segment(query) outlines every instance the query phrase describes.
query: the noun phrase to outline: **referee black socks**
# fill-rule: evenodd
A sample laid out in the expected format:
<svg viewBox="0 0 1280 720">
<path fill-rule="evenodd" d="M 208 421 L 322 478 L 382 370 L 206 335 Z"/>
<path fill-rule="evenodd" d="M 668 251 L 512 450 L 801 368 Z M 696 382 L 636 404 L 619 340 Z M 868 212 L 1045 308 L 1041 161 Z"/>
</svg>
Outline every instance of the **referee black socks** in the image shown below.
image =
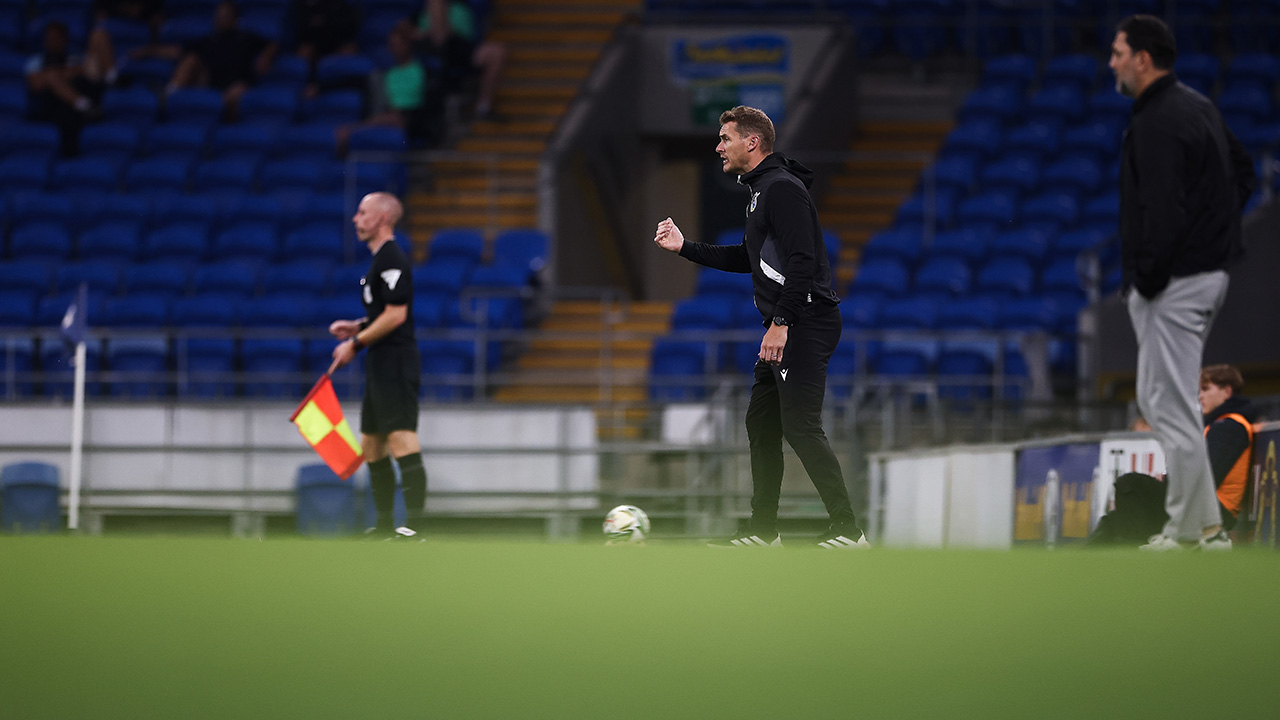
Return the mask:
<svg viewBox="0 0 1280 720">
<path fill-rule="evenodd" d="M 390 531 L 394 526 L 395 473 L 390 456 L 378 460 L 369 462 L 370 476 L 370 484 L 377 516 L 376 527 L 383 531 Z"/>
<path fill-rule="evenodd" d="M 420 517 L 424 511 L 427 482 L 427 478 L 420 451 L 396 459 L 400 469 L 402 487 L 407 512 L 410 517 Z"/>
</svg>

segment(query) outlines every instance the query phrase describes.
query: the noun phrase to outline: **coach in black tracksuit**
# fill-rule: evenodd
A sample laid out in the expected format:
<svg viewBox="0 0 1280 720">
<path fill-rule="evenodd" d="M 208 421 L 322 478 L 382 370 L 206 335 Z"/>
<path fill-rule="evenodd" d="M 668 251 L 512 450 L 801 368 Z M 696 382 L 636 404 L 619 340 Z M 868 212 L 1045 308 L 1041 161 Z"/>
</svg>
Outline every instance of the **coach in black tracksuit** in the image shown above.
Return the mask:
<svg viewBox="0 0 1280 720">
<path fill-rule="evenodd" d="M 779 545 L 777 514 L 783 471 L 783 437 L 793 447 L 818 491 L 831 518 L 831 527 L 817 543 L 827 549 L 865 547 L 867 543 L 853 513 L 839 463 L 828 442 L 821 423 L 828 362 L 841 336 L 841 319 L 815 206 L 807 190 L 813 178 L 811 170 L 772 151 L 775 130 L 767 115 L 757 109 L 738 106 L 722 114 L 719 147 L 724 172 L 734 172 L 750 193 L 744 242 L 730 247 L 687 242 L 670 218 L 659 224 L 654 242 L 697 263 L 725 271 L 752 274 L 755 306 L 760 310 L 767 331 L 763 339 L 746 419 L 750 448 L 753 481 L 752 520 L 733 537 L 713 545 L 735 547 Z"/>
</svg>

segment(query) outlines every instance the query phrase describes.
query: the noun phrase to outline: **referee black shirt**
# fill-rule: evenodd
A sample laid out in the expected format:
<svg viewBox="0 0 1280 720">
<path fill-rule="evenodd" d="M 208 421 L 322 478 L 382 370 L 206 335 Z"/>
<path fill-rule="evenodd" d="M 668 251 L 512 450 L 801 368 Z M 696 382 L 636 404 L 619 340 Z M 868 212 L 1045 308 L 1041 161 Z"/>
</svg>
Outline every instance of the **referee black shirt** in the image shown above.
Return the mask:
<svg viewBox="0 0 1280 720">
<path fill-rule="evenodd" d="M 382 314 L 388 305 L 404 305 L 407 309 L 405 322 L 377 341 L 372 347 L 414 346 L 413 303 L 413 281 L 409 257 L 393 238 L 384 243 L 373 257 L 367 274 L 361 278 L 362 300 L 368 320 L 372 321 Z"/>
</svg>

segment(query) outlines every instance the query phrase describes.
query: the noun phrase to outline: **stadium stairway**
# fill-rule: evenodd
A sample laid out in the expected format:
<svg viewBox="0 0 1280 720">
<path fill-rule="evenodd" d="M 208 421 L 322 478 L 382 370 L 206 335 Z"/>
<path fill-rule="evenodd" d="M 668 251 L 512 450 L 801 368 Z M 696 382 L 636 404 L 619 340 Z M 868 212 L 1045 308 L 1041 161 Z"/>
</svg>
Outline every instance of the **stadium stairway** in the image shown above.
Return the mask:
<svg viewBox="0 0 1280 720">
<path fill-rule="evenodd" d="M 819 201 L 819 216 L 825 229 L 839 235 L 841 251 L 835 270 L 839 290 L 846 289 L 854 276 L 863 247 L 873 233 L 891 226 L 897 209 L 914 189 L 921 171 L 930 162 L 922 156 L 935 154 L 953 123 L 943 121 L 900 121 L 876 120 L 860 123 L 848 150 L 864 155 L 845 164 L 841 172 L 832 176 L 827 189 Z"/>
<path fill-rule="evenodd" d="M 563 404 L 568 403 L 594 404 L 598 406 L 598 427 L 601 439 L 629 439 L 641 436 L 647 413 L 649 358 L 653 339 L 669 330 L 671 304 L 664 302 L 641 302 L 608 306 L 598 301 L 559 301 L 540 327 L 540 337 L 535 337 L 516 362 L 511 381 L 495 393 L 498 402 Z M 612 386 L 606 396 L 602 383 Z"/>
<path fill-rule="evenodd" d="M 448 227 L 482 227 L 490 240 L 500 228 L 537 226 L 537 168 L 548 139 L 618 25 L 643 4 L 638 0 L 495 0 L 489 37 L 506 45 L 508 55 L 495 100 L 494 118 L 475 121 L 453 149 L 460 153 L 494 154 L 496 161 L 467 158 L 438 162 L 432 169 L 433 185 L 417 188 L 409 197 L 410 228 L 420 255 L 435 230 Z"/>
</svg>

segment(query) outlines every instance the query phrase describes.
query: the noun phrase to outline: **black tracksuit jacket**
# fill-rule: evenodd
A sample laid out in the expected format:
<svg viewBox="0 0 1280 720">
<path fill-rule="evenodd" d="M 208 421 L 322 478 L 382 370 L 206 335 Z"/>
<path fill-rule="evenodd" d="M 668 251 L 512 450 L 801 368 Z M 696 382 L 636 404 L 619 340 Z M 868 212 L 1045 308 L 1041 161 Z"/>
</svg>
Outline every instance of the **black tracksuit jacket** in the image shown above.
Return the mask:
<svg viewBox="0 0 1280 720">
<path fill-rule="evenodd" d="M 1172 278 L 1227 268 L 1244 254 L 1240 215 L 1257 182 L 1251 161 L 1210 100 L 1180 82 L 1172 72 L 1151 84 L 1133 104 L 1130 124 L 1124 136 L 1120 177 L 1120 226 L 1124 288 L 1133 287 L 1148 300 L 1162 292 Z"/>
<path fill-rule="evenodd" d="M 748 187 L 751 197 L 747 210 L 745 234 L 741 244 L 729 246 L 685 242 L 679 254 L 692 261 L 723 271 L 752 274 L 755 305 L 762 315 L 765 328 L 776 315 L 793 324 L 809 315 L 821 314 L 835 308 L 840 300 L 832 288 L 830 267 L 814 203 L 808 192 L 813 179 L 813 172 L 801 164 L 773 152 L 749 172 L 739 177 L 738 182 Z"/>
</svg>

